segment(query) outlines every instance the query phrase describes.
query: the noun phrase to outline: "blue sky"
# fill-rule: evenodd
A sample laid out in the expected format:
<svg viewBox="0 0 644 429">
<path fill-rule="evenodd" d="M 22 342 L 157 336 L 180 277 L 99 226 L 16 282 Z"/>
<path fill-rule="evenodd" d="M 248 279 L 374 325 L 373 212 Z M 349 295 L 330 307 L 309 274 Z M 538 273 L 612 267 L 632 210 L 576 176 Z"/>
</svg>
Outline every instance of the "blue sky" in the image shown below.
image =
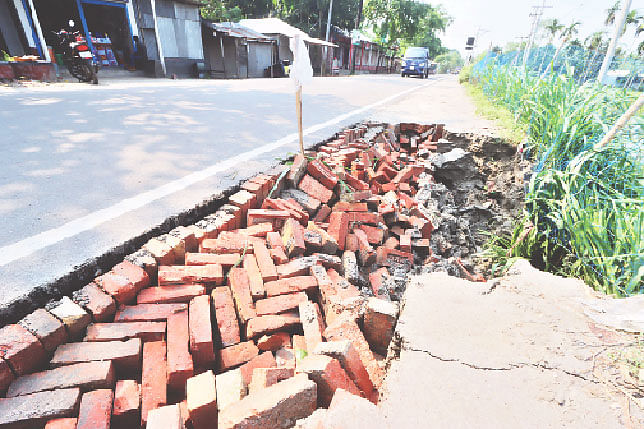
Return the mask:
<svg viewBox="0 0 644 429">
<path fill-rule="evenodd" d="M 458 49 L 463 54 L 466 37 L 475 35 L 480 26 L 481 30 L 477 50 L 487 49 L 490 44 L 503 46 L 509 41 L 519 41 L 518 36 L 528 36 L 532 19 L 529 15 L 533 5 L 541 5 L 543 0 L 430 0 L 431 5 L 441 4 L 454 21 L 441 37 L 444 45 L 451 49 Z M 546 4 L 554 7 L 545 10 L 541 19 L 556 18 L 566 24 L 576 21 L 581 21 L 579 38 L 583 40 L 588 35 L 596 31 L 604 30 L 610 33 L 603 25 L 607 9 L 613 5 L 615 0 L 547 0 Z M 628 32 L 620 45 L 630 50 L 634 41 L 633 31 Z M 632 0 L 631 9 L 637 9 L 644 15 L 644 0 Z"/>
</svg>

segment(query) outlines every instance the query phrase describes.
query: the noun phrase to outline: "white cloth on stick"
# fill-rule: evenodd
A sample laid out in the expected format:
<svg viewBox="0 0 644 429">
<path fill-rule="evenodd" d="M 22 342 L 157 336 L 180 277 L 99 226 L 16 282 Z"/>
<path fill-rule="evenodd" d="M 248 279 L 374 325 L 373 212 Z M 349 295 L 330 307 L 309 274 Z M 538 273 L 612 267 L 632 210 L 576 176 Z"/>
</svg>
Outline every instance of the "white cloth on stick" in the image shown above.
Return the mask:
<svg viewBox="0 0 644 429">
<path fill-rule="evenodd" d="M 313 71 L 310 60 L 308 50 L 301 35 L 297 34 L 293 37 L 291 37 L 289 42 L 290 48 L 293 53 L 293 63 L 290 68 L 290 78 L 294 85 L 296 90 L 301 86 L 310 82 L 313 76 Z"/>
</svg>

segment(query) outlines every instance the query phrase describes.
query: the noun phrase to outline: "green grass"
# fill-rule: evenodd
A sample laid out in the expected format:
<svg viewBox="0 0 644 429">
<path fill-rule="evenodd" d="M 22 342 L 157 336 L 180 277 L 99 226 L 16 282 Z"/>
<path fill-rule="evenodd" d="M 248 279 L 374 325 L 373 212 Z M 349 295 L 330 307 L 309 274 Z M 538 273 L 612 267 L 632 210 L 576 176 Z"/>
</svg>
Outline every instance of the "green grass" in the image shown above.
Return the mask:
<svg viewBox="0 0 644 429">
<path fill-rule="evenodd" d="M 480 87 L 469 82 L 463 82 L 462 84 L 465 88 L 468 95 L 474 104 L 476 109 L 476 113 L 486 118 L 495 122 L 500 129 L 500 137 L 507 141 L 517 145 L 523 141 L 525 137 L 525 133 L 521 126 L 517 125 L 511 112 L 503 106 L 496 105 L 491 102 Z"/>
</svg>

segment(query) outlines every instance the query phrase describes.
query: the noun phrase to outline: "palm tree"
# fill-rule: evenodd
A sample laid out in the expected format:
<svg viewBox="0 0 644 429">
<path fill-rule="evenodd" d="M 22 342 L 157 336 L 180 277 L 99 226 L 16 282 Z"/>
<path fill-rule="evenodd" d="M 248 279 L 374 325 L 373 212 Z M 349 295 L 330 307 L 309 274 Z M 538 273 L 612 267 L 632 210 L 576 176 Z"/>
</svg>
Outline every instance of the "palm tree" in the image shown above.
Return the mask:
<svg viewBox="0 0 644 429">
<path fill-rule="evenodd" d="M 551 61 L 546 68 L 540 78 L 546 77 L 545 76 L 553 65 L 560 52 L 569 40 L 578 33 L 578 26 L 582 23 L 578 22 L 573 22 L 561 31 L 561 42 L 554 55 Z"/>
<path fill-rule="evenodd" d="M 547 44 L 552 44 L 553 41 L 559 31 L 563 29 L 564 25 L 559 22 L 558 19 L 555 18 L 550 20 L 549 21 L 545 26 L 545 30 L 546 29 L 550 32 L 550 36 L 549 43 Z"/>
<path fill-rule="evenodd" d="M 605 26 L 609 26 L 613 24 L 615 20 L 617 11 L 619 10 L 620 4 L 620 0 L 619 0 L 615 2 L 615 3 L 611 8 L 607 9 L 607 16 L 605 20 Z"/>
</svg>

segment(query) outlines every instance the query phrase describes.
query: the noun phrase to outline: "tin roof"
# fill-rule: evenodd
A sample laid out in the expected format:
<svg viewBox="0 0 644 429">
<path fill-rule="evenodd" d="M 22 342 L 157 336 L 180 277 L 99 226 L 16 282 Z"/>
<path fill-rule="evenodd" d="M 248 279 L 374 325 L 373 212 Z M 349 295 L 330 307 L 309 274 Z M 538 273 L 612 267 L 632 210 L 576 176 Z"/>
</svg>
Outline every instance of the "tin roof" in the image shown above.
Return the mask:
<svg viewBox="0 0 644 429">
<path fill-rule="evenodd" d="M 223 33 L 231 37 L 264 40 L 269 38 L 261 33 L 237 23 L 229 22 L 215 22 L 208 20 L 202 20 L 203 25 L 220 33 Z"/>
<path fill-rule="evenodd" d="M 327 46 L 338 46 L 334 44 L 311 36 L 301 30 L 296 28 L 277 18 L 262 18 L 260 19 L 241 19 L 240 24 L 251 29 L 264 34 L 280 34 L 289 37 L 293 37 L 297 34 L 300 34 L 305 42 L 312 44 Z"/>
</svg>

